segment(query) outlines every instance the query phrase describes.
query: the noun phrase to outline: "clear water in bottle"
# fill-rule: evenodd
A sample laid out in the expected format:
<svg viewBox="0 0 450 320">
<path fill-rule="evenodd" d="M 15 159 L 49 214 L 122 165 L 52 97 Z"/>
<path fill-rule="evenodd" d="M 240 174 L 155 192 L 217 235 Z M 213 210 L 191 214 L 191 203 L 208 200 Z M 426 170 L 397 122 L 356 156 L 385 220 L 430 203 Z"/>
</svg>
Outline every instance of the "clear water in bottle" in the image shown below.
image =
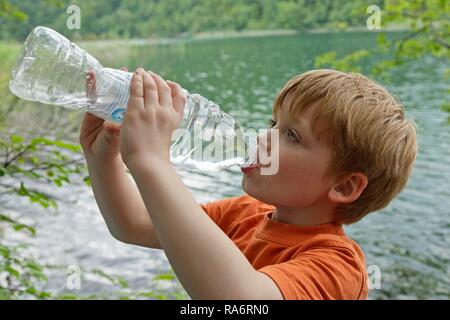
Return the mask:
<svg viewBox="0 0 450 320">
<path fill-rule="evenodd" d="M 22 54 L 13 70 L 10 85 L 10 91 L 20 98 L 74 109 L 85 110 L 103 119 L 121 123 L 128 103 L 132 73 L 104 67 L 91 55 L 55 31 L 45 27 L 36 27 L 27 37 Z M 220 109 L 218 105 L 197 94 L 191 94 L 185 89 L 187 98 L 183 118 L 179 129 L 174 132 L 170 153 L 172 162 L 211 171 L 237 165 L 244 167 L 254 166 L 256 162 L 256 137 L 247 137 L 232 117 Z M 87 81 L 87 74 L 95 74 L 95 82 Z"/>
</svg>

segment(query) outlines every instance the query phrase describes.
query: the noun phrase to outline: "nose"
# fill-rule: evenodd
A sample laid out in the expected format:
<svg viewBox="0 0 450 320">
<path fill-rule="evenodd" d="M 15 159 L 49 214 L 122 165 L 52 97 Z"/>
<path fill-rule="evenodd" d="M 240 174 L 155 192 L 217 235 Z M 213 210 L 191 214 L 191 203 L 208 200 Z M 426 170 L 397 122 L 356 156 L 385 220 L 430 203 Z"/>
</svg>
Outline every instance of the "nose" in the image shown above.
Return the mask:
<svg viewBox="0 0 450 320">
<path fill-rule="evenodd" d="M 272 142 L 272 130 L 275 130 L 273 129 L 267 129 L 263 131 L 265 132 L 260 133 L 257 137 L 258 150 L 257 155 L 257 165 L 260 166 L 266 166 L 270 165 L 270 161 Z"/>
</svg>

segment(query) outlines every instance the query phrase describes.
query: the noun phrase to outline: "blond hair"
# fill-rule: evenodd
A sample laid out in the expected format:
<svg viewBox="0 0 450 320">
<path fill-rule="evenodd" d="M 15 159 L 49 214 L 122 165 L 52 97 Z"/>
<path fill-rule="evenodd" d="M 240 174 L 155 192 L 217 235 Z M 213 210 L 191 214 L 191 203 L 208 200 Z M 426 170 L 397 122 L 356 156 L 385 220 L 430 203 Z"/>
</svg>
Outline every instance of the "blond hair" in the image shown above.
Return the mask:
<svg viewBox="0 0 450 320">
<path fill-rule="evenodd" d="M 339 177 L 343 177 L 353 172 L 361 172 L 367 176 L 369 183 L 358 199 L 351 203 L 339 205 L 334 217 L 337 222 L 347 224 L 356 222 L 369 213 L 384 207 L 399 193 L 406 184 L 411 173 L 417 150 L 416 129 L 414 122 L 405 118 L 404 108 L 395 97 L 380 85 L 362 75 L 323 69 L 310 71 L 296 76 L 287 82 L 275 99 L 273 113 L 277 114 L 284 102 L 291 113 L 295 118 L 307 107 L 314 105 L 313 130 L 318 119 L 324 120 L 327 125 L 328 141 L 333 151 L 333 158 L 327 174 L 334 174 Z"/>
</svg>

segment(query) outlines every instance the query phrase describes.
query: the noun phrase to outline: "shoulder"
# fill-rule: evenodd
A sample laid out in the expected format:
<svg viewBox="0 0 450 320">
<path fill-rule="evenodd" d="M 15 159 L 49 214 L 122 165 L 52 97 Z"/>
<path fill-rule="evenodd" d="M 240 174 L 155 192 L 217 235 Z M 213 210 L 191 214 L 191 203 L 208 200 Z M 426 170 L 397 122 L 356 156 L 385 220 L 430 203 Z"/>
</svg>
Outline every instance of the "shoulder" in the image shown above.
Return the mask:
<svg viewBox="0 0 450 320">
<path fill-rule="evenodd" d="M 364 258 L 364 254 L 359 244 L 350 238 L 342 231 L 342 234 L 318 234 L 303 243 L 303 244 L 299 249 L 303 252 L 310 250 L 319 249 L 336 250 L 341 251 L 345 251 L 359 258 Z"/>
<path fill-rule="evenodd" d="M 339 293 L 338 296 L 353 299 L 366 299 L 368 294 L 366 264 L 364 252 L 360 246 L 353 240 L 344 234 L 342 235 L 320 234 L 306 241 L 297 254 L 296 259 L 300 259 L 300 261 L 311 261 L 315 263 L 321 271 L 321 278 L 325 281 L 333 279 L 333 281 L 340 282 L 343 287 L 348 289 L 341 292 L 335 290 L 335 293 Z M 330 271 L 329 275 L 327 271 Z"/>
<path fill-rule="evenodd" d="M 364 255 L 359 246 L 350 239 L 338 236 L 318 235 L 300 247 L 295 255 L 289 260 L 279 264 L 269 265 L 259 270 L 269 276 L 277 284 L 285 299 L 349 299 L 353 300 L 366 299 L 368 291 Z"/>
</svg>

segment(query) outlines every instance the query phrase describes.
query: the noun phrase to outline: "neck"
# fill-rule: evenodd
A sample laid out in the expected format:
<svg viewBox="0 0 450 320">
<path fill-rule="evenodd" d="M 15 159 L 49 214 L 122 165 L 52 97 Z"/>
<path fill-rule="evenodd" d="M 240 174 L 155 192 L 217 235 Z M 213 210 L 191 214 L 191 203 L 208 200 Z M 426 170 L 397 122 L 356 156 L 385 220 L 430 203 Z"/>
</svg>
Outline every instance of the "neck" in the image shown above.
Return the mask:
<svg viewBox="0 0 450 320">
<path fill-rule="evenodd" d="M 292 224 L 302 226 L 310 226 L 324 224 L 334 222 L 332 218 L 332 208 L 325 206 L 302 208 L 297 208 L 280 206 L 276 206 L 272 215 L 271 220 L 281 222 L 281 223 Z"/>
</svg>

